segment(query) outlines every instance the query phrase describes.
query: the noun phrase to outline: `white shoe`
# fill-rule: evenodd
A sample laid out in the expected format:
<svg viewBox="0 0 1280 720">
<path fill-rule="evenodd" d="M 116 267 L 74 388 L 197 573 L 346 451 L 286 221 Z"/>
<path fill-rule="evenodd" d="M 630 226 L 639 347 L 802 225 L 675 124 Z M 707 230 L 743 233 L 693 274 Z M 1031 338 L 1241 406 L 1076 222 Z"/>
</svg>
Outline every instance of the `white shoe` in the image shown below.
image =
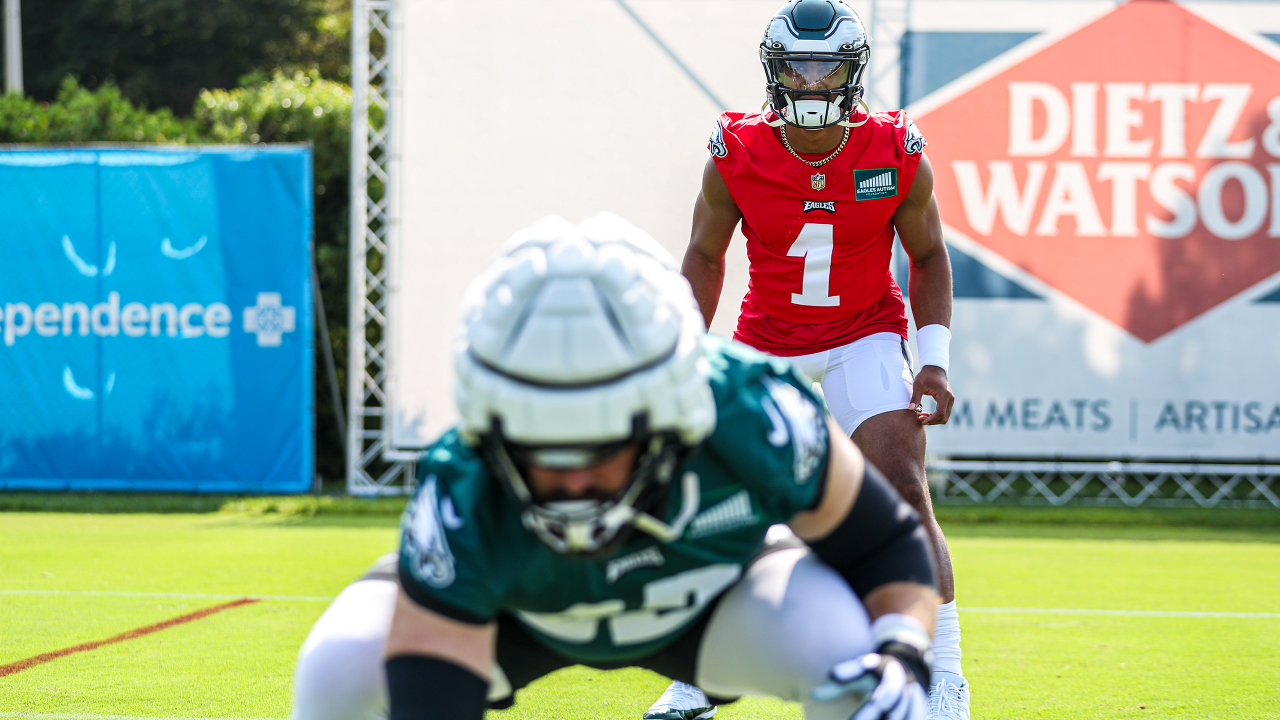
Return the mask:
<svg viewBox="0 0 1280 720">
<path fill-rule="evenodd" d="M 970 691 L 968 682 L 964 680 L 962 685 L 957 685 L 944 678 L 930 687 L 928 697 L 928 720 L 970 720 Z"/>
<path fill-rule="evenodd" d="M 717 710 L 716 706 L 712 705 L 706 695 L 698 687 L 678 681 L 674 681 L 643 716 L 644 720 L 706 720 L 714 716 Z"/>
</svg>

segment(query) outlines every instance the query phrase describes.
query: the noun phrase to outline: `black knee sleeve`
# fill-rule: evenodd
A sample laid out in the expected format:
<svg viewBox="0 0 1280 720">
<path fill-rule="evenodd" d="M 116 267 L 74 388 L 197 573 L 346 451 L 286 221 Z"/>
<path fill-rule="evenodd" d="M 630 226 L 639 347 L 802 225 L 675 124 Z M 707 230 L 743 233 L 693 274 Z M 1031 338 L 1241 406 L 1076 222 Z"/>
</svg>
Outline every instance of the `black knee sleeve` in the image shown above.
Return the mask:
<svg viewBox="0 0 1280 720">
<path fill-rule="evenodd" d="M 389 657 L 385 664 L 390 700 L 390 720 L 482 720 L 486 709 L 487 682 L 470 671 L 452 662 L 438 658 L 415 655 Z"/>
</svg>

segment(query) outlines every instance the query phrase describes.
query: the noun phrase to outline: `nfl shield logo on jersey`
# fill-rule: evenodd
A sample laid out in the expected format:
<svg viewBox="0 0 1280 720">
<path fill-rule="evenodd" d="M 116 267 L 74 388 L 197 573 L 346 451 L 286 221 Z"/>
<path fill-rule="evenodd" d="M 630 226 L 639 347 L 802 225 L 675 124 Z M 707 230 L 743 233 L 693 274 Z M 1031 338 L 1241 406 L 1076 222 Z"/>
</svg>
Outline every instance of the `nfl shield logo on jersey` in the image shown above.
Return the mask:
<svg viewBox="0 0 1280 720">
<path fill-rule="evenodd" d="M 826 179 L 825 174 L 820 173 L 816 173 L 811 176 L 811 186 L 813 190 L 818 191 L 824 189 L 826 185 Z"/>
</svg>

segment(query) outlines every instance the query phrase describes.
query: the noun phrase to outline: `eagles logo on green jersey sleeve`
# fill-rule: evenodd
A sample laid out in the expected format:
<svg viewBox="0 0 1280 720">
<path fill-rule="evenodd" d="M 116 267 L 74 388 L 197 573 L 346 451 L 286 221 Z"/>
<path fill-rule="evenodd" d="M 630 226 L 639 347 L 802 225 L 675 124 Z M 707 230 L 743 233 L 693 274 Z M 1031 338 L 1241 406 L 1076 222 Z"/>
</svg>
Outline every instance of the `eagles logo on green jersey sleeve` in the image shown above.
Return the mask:
<svg viewBox="0 0 1280 720">
<path fill-rule="evenodd" d="M 801 376 L 784 360 L 767 356 L 743 346 L 709 337 L 709 357 L 713 367 L 712 386 L 716 396 L 719 414 L 717 430 L 707 442 L 708 450 L 716 454 L 742 483 L 755 491 L 762 506 L 770 510 L 775 522 L 784 522 L 799 512 L 813 508 L 821 498 L 829 446 L 825 406 L 812 389 L 812 383 Z"/>
<path fill-rule="evenodd" d="M 524 540 L 518 513 L 469 447 L 453 431 L 448 432 L 424 453 L 420 465 L 418 490 L 401 519 L 400 578 L 405 592 L 417 603 L 440 614 L 463 622 L 483 623 L 493 619 L 503 608 L 503 589 L 531 543 Z"/>
<path fill-rule="evenodd" d="M 450 549 L 444 530 L 437 493 L 437 478 L 429 475 L 425 480 L 418 500 L 408 505 L 403 523 L 404 532 L 405 563 L 413 577 L 432 588 L 445 588 L 452 584 L 456 577 L 455 568 L 455 559 Z"/>
</svg>

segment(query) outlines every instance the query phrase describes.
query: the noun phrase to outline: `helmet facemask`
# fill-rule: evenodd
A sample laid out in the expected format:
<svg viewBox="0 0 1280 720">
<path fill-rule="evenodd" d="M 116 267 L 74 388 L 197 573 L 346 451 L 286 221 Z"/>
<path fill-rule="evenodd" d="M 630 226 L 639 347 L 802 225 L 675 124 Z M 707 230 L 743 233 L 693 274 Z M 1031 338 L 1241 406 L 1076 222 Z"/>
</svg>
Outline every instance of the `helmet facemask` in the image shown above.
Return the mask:
<svg viewBox="0 0 1280 720">
<path fill-rule="evenodd" d="M 509 441 L 502 437 L 500 422 L 495 418 L 493 430 L 480 437 L 480 453 L 490 470 L 521 505 L 524 526 L 560 554 L 590 557 L 607 555 L 629 540 L 637 526 L 650 532 L 656 527 L 679 533 L 656 518 L 664 513 L 674 471 L 688 450 L 674 433 L 649 433 L 643 417 L 636 417 L 632 434 L 623 440 L 606 443 L 532 446 Z M 531 465 L 562 469 L 579 469 L 601 464 L 631 445 L 640 448 L 625 485 L 610 498 L 538 498 L 526 476 Z"/>
<path fill-rule="evenodd" d="M 845 52 L 788 52 L 761 45 L 761 61 L 765 68 L 770 106 L 786 124 L 807 129 L 817 129 L 838 125 L 849 125 L 847 121 L 863 98 L 864 90 L 862 83 L 870 52 L 865 46 Z"/>
</svg>

